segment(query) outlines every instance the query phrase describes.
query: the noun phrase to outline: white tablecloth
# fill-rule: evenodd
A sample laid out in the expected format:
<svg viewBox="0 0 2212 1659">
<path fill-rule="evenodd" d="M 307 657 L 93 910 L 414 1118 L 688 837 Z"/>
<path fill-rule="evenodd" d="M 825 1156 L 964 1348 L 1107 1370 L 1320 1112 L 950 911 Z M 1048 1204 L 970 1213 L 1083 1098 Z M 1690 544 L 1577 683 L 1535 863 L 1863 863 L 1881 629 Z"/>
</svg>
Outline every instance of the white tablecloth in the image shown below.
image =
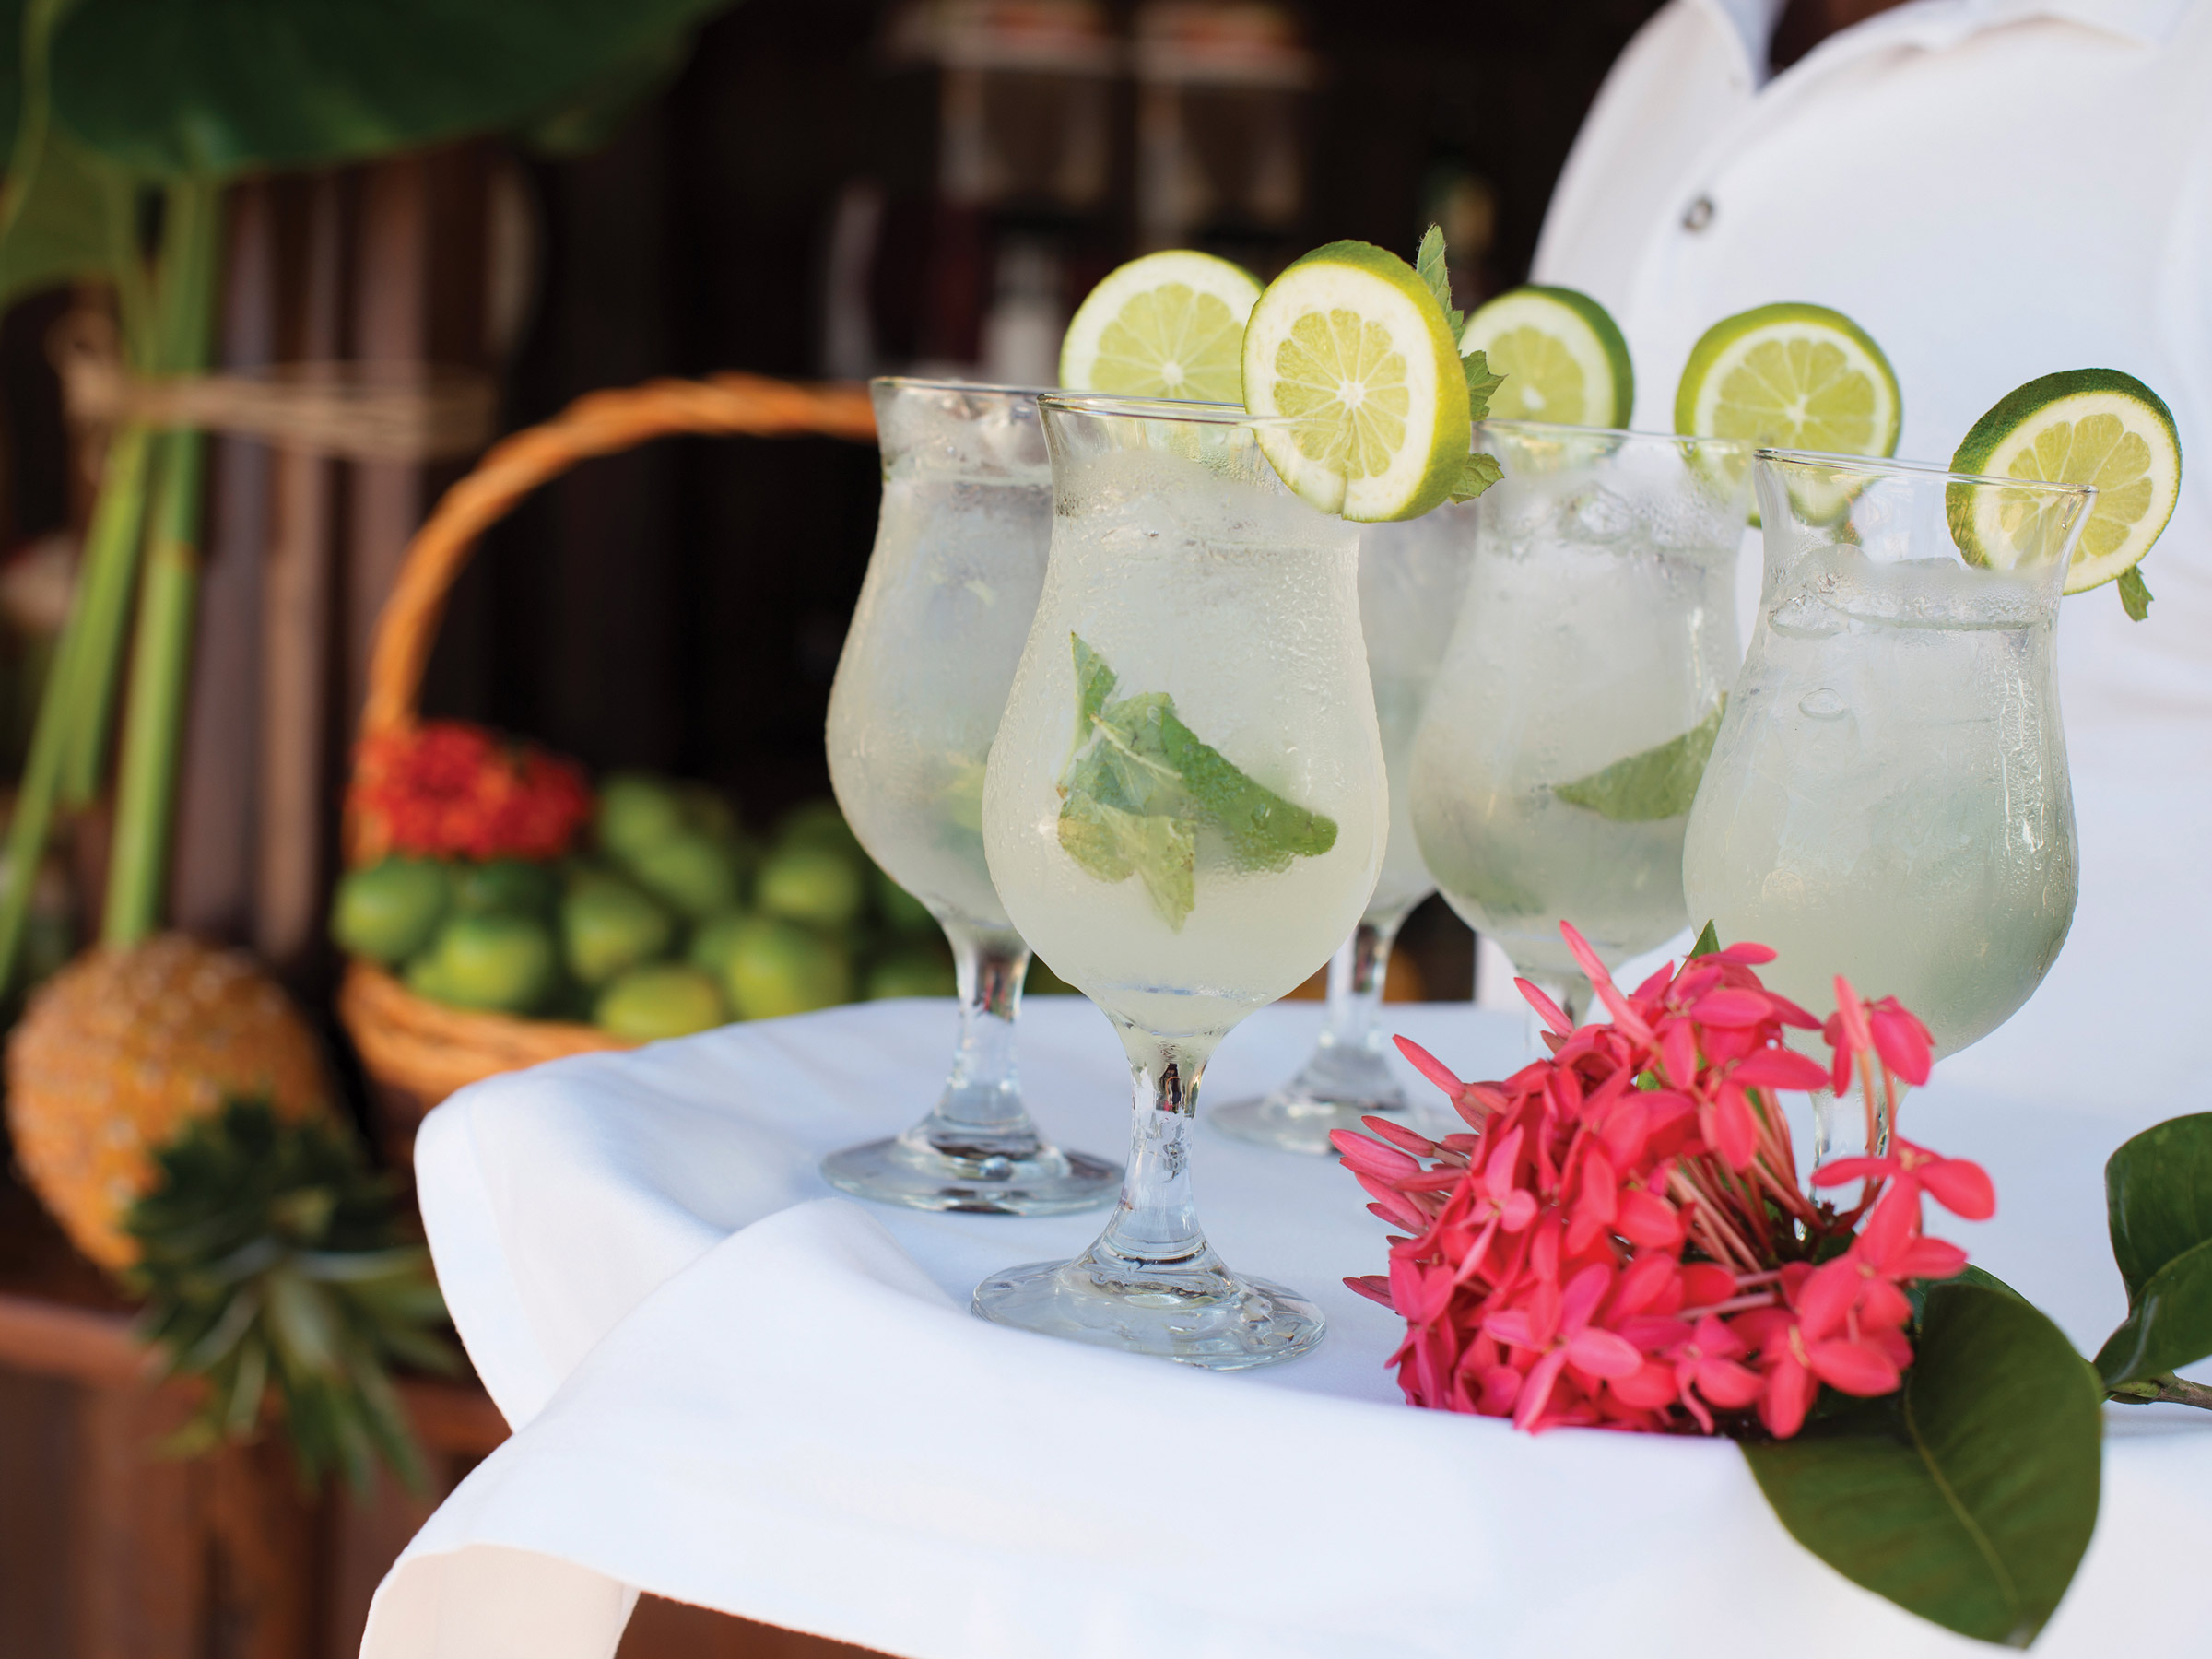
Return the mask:
<svg viewBox="0 0 2212 1659">
<path fill-rule="evenodd" d="M 1531 1439 L 1496 1422 L 1406 1408 L 1382 1368 L 1397 1322 L 1337 1282 L 1383 1265 L 1383 1230 L 1341 1168 L 1204 1134 L 1196 1170 L 1202 1214 L 1230 1263 L 1316 1293 L 1332 1324 L 1315 1355 L 1281 1367 L 1224 1376 L 1046 1339 L 971 1318 L 968 1291 L 990 1269 L 1080 1249 L 1100 1220 L 913 1215 L 831 1196 L 814 1169 L 822 1152 L 911 1122 L 940 1081 L 952 1032 L 948 1004 L 912 1001 L 733 1028 L 624 1057 L 586 1056 L 473 1087 L 431 1115 L 417 1145 L 419 1188 L 441 1283 L 471 1357 L 517 1432 L 450 1497 L 398 1561 L 375 1599 L 364 1659 L 606 1659 L 639 1589 L 920 1659 L 1373 1659 L 1374 1654 L 1710 1654 L 1770 1648 L 1838 1659 L 1985 1652 L 1861 1592 L 1787 1538 L 1730 1443 L 1568 1430 Z M 2112 1088 L 2076 1096 L 2053 1054 L 2087 1047 L 2028 1025 L 1952 1062 L 1907 1106 L 1906 1133 L 1988 1165 L 2001 1197 L 1995 1220 L 1952 1233 L 2093 1351 L 2124 1310 L 2102 1230 L 2101 1161 L 2125 1135 L 2190 1102 Z M 2051 1655 L 2212 1652 L 2212 1418 L 2177 1407 L 2110 1408 L 2103 1511 L 2090 1555 L 2037 1651 Z M 1082 1000 L 1050 998 L 1024 1010 L 1020 1054 L 1032 1107 L 1062 1143 L 1118 1156 L 1126 1124 L 1124 1067 L 1105 1019 Z M 1206 1077 L 1201 1105 L 1262 1088 L 1292 1068 L 1318 1028 L 1314 1005 L 1278 1005 L 1234 1032 Z M 1458 1005 L 1392 1008 L 1392 1021 L 1467 1075 L 1499 1075 L 1517 1062 L 1519 1022 Z"/>
</svg>

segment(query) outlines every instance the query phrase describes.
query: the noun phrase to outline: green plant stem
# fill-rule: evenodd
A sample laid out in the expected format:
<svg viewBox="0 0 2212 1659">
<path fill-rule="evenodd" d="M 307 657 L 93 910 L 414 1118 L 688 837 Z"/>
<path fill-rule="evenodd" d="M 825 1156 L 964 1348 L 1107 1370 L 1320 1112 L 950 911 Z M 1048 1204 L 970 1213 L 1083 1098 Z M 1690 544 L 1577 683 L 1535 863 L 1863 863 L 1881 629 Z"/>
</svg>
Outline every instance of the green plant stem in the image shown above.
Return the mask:
<svg viewBox="0 0 2212 1659">
<path fill-rule="evenodd" d="M 2108 1390 L 2108 1398 L 2114 1403 L 2137 1405 L 2159 1402 L 2181 1404 L 2212 1410 L 2212 1388 L 2168 1374 L 2121 1383 Z"/>
<path fill-rule="evenodd" d="M 128 427 L 115 435 L 110 445 L 80 571 L 79 594 L 72 621 L 82 614 L 78 648 L 65 661 L 57 659 L 49 696 L 58 688 L 70 707 L 60 771 L 60 799 L 65 806 L 85 806 L 97 795 L 102 776 L 124 627 L 136 578 L 144 526 L 148 465 L 154 441 L 147 428 Z"/>
<path fill-rule="evenodd" d="M 163 432 L 148 516 L 148 537 L 133 655 L 102 938 L 109 945 L 128 947 L 151 935 L 160 924 L 174 794 L 196 614 L 205 441 L 196 429 Z M 165 372 L 190 372 L 205 366 L 211 347 L 218 265 L 219 187 L 189 179 L 169 184 L 166 194 L 160 283 L 156 300 L 155 363 Z"/>
</svg>

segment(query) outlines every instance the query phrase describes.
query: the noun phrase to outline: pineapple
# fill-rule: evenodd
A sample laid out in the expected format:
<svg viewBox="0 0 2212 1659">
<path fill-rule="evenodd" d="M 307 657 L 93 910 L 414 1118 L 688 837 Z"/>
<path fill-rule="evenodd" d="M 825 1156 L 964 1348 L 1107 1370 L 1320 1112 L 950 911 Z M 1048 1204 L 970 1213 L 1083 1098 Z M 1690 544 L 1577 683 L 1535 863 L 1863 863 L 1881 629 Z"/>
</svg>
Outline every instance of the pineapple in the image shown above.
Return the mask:
<svg viewBox="0 0 2212 1659">
<path fill-rule="evenodd" d="M 140 1245 L 124 1226 L 126 1214 L 157 1180 L 153 1155 L 174 1141 L 190 1123 L 218 1112 L 228 1097 L 266 1098 L 281 1120 L 329 1114 L 331 1096 L 315 1037 L 279 987 L 241 953 L 218 950 L 182 935 L 166 933 L 130 948 L 101 947 L 87 953 L 39 989 L 7 1045 L 7 1114 L 18 1161 L 45 1205 L 85 1254 L 110 1270 L 126 1270 L 140 1259 Z"/>
</svg>

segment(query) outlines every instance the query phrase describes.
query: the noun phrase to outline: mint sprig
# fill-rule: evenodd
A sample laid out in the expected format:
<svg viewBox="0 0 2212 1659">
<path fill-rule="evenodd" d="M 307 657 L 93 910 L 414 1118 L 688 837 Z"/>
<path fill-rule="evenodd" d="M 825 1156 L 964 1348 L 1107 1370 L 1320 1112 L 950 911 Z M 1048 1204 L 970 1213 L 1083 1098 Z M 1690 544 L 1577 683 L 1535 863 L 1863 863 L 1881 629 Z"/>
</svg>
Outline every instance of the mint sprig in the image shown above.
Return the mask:
<svg viewBox="0 0 2212 1659">
<path fill-rule="evenodd" d="M 1726 700 L 1724 693 L 1699 725 L 1663 744 L 1627 758 L 1583 778 L 1555 787 L 1558 798 L 1618 822 L 1651 822 L 1677 817 L 1688 813 L 1718 733 Z"/>
<path fill-rule="evenodd" d="M 1460 341 L 1465 327 L 1465 314 L 1453 304 L 1444 236 L 1439 225 L 1431 224 L 1420 241 L 1415 263 L 1416 272 L 1441 307 L 1455 345 Z M 1505 379 L 1490 371 L 1484 351 L 1462 349 L 1462 361 L 1469 399 L 1471 422 L 1482 420 L 1488 414 L 1489 399 Z M 1449 500 L 1458 503 L 1477 498 L 1503 475 L 1494 457 L 1477 451 L 1467 457 L 1451 489 Z"/>
<path fill-rule="evenodd" d="M 1085 641 L 1070 633 L 1077 698 L 1071 755 L 1057 785 L 1063 801 L 1056 831 L 1063 849 L 1087 874 L 1113 884 L 1137 876 L 1161 919 L 1178 932 L 1194 906 L 1194 868 L 1199 831 L 1209 827 L 1223 836 L 1235 868 L 1248 872 L 1279 872 L 1299 856 L 1318 856 L 1331 850 L 1338 834 L 1335 820 L 1297 806 L 1254 782 L 1189 729 L 1166 693 L 1142 693 L 1114 700 L 1119 677 Z"/>
</svg>

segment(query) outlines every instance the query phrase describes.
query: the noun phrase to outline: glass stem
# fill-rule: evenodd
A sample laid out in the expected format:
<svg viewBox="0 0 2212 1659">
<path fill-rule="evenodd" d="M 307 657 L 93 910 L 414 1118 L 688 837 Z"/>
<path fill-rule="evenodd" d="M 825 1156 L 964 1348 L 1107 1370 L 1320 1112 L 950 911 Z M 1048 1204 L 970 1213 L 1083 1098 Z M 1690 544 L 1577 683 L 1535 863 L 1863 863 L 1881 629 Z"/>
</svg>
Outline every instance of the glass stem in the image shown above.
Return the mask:
<svg viewBox="0 0 2212 1659">
<path fill-rule="evenodd" d="M 1190 1174 L 1190 1147 L 1198 1088 L 1211 1047 L 1169 1042 L 1124 1028 L 1123 1035 L 1131 1055 L 1133 1113 L 1131 1147 L 1115 1214 L 1088 1255 L 1100 1264 L 1144 1271 L 1172 1271 L 1205 1265 L 1211 1253 L 1195 1215 Z"/>
<path fill-rule="evenodd" d="M 1365 1049 L 1372 1043 L 1394 937 L 1403 916 L 1377 919 L 1363 917 L 1353 933 L 1332 957 L 1327 972 L 1327 1023 L 1320 1041 L 1323 1048 Z"/>
<path fill-rule="evenodd" d="M 947 926 L 945 931 L 954 952 L 961 1023 L 952 1069 L 942 1095 L 918 1132 L 934 1148 L 952 1156 L 1025 1158 L 1035 1154 L 1041 1141 L 1023 1104 L 1018 1087 L 1015 1039 L 1022 986 L 1031 953 L 1017 934 Z"/>
</svg>

